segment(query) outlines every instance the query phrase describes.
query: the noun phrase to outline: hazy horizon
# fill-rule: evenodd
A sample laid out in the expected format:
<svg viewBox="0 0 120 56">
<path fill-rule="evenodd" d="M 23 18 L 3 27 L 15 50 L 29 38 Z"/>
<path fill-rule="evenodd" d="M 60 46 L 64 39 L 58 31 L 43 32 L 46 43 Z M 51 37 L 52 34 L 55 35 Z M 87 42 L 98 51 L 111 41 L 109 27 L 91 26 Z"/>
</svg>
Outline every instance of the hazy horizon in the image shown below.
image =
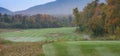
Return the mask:
<svg viewBox="0 0 120 56">
<path fill-rule="evenodd" d="M 10 0 L 6 1 L 4 0 L 0 0 L 0 7 L 1 7 L 5 8 L 14 12 L 28 9 L 28 8 L 38 5 L 40 5 L 44 4 L 55 1 L 57 0 Z M 102 2 L 104 2 L 104 0 L 99 0 Z M 84 1 L 87 2 L 89 3 L 89 1 Z M 83 5 L 85 5 L 84 3 Z M 92 1 L 93 0 L 91 0 L 91 1 Z"/>
<path fill-rule="evenodd" d="M 14 12 L 17 11 L 25 10 L 33 6 L 45 4 L 56 0 L 6 0 L 8 1 L 4 0 L 0 0 L 0 7 L 2 7 L 10 10 Z"/>
</svg>

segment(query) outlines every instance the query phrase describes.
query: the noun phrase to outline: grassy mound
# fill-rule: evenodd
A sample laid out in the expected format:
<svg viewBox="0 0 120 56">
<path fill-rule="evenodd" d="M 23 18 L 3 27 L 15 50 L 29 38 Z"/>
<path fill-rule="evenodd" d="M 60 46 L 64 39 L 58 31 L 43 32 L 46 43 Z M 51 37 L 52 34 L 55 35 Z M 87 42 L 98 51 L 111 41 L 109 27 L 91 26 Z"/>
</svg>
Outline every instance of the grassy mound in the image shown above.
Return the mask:
<svg viewBox="0 0 120 56">
<path fill-rule="evenodd" d="M 46 56 L 119 56 L 120 54 L 120 47 L 119 49 L 120 45 L 120 41 L 80 41 L 76 42 L 59 42 L 51 44 L 47 44 L 43 46 L 43 50 L 44 50 Z"/>
</svg>

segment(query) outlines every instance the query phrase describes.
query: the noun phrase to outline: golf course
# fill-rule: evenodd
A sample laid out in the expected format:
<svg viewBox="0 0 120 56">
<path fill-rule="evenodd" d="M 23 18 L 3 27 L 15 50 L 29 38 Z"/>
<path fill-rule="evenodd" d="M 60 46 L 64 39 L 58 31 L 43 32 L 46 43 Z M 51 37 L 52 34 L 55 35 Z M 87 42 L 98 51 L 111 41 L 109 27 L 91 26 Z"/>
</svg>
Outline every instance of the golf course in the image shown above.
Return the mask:
<svg viewBox="0 0 120 56">
<path fill-rule="evenodd" d="M 7 46 L 7 47 L 3 49 L 4 54 L 0 54 L 1 55 L 5 54 L 4 55 L 4 56 L 11 55 L 15 56 L 15 55 L 17 56 L 22 55 L 29 56 L 30 54 L 33 55 L 38 56 L 36 55 L 41 56 L 119 56 L 120 54 L 120 41 L 100 41 L 84 40 L 84 34 L 79 34 L 74 32 L 76 28 L 77 27 L 65 27 L 67 28 L 63 27 L 65 28 L 54 28 L 38 29 L 33 29 L 21 30 L 23 29 L 17 30 L 6 32 L 2 32 L 0 35 L 0 36 L 2 39 L 11 41 L 13 42 L 8 44 L 4 45 Z M 3 30 L 5 30 L 4 28 Z"/>
<path fill-rule="evenodd" d="M 120 56 L 120 0 L 6 0 L 0 0 L 0 56 Z"/>
<path fill-rule="evenodd" d="M 120 54 L 120 47 L 119 49 L 120 45 L 119 46 L 120 42 L 118 41 L 72 41 L 70 42 L 61 42 L 49 44 L 44 45 L 43 48 L 44 52 L 46 56 L 119 56 Z"/>
<path fill-rule="evenodd" d="M 39 29 L 34 29 L 20 30 L 15 31 L 11 32 L 7 32 L 3 33 L 0 34 L 1 37 L 7 40 L 18 42 L 38 42 L 43 41 L 58 40 L 72 40 L 70 41 L 75 40 L 81 40 L 83 35 L 81 34 L 75 34 L 75 27 L 67 27 L 69 28 L 65 27 L 67 28 L 63 27 L 65 28 L 53 28 Z"/>
</svg>

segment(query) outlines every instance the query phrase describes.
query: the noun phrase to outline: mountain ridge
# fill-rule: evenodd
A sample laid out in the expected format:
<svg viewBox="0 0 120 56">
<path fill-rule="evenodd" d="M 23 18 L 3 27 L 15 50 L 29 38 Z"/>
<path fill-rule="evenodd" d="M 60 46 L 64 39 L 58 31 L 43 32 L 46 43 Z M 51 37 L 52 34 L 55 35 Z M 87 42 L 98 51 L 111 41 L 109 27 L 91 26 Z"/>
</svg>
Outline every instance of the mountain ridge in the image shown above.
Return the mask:
<svg viewBox="0 0 120 56">
<path fill-rule="evenodd" d="M 78 7 L 80 11 L 81 10 L 83 10 L 81 8 L 85 7 L 80 5 L 84 4 L 82 2 L 85 0 L 80 1 L 82 0 L 55 0 L 57 1 L 53 1 L 45 4 L 34 6 L 22 11 L 18 11 L 14 13 L 19 14 L 23 14 L 27 15 L 25 14 L 30 15 L 39 14 L 43 14 L 56 15 L 68 15 L 72 14 L 72 12 L 73 8 Z M 83 2 L 86 4 L 87 4 L 87 2 Z M 88 0 L 86 1 L 90 1 L 92 0 Z"/>
<path fill-rule="evenodd" d="M 0 8 L 0 13 L 5 14 L 12 14 L 13 12 L 5 8 L 1 7 Z"/>
<path fill-rule="evenodd" d="M 86 0 L 55 0 L 57 1 L 53 1 L 45 4 L 39 5 L 34 6 L 29 8 L 25 10 L 24 10 L 13 12 L 7 9 L 6 8 L 7 12 L 5 13 L 10 14 L 18 14 L 29 15 L 42 14 L 56 15 L 71 15 L 73 13 L 72 10 L 77 7 L 81 12 L 85 6 L 86 6 L 88 2 L 91 2 L 93 0 L 87 0 L 87 1 L 86 3 Z M 1 9 L 0 11 L 2 11 Z"/>
</svg>

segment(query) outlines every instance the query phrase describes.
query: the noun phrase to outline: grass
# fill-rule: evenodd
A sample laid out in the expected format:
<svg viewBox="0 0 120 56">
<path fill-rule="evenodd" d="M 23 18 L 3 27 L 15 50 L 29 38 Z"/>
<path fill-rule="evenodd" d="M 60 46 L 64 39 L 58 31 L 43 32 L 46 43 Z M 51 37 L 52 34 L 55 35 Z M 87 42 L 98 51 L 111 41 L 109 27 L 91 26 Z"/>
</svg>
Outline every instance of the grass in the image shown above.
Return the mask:
<svg viewBox="0 0 120 56">
<path fill-rule="evenodd" d="M 10 44 L 14 42 L 7 40 L 0 38 L 0 44 Z"/>
<path fill-rule="evenodd" d="M 77 42 L 73 41 L 71 42 L 60 42 L 49 44 L 44 45 L 43 47 L 44 53 L 45 51 L 46 56 L 119 56 L 120 54 L 120 47 L 119 49 L 120 45 L 120 41 L 75 41 Z"/>
<path fill-rule="evenodd" d="M 22 29 L 0 29 L 0 33 L 12 32 L 19 31 Z"/>
<path fill-rule="evenodd" d="M 21 42 L 23 43 L 14 43 L 6 45 L 4 45 L 4 47 L 0 53 L 0 56 L 44 56 L 42 48 L 42 43 L 33 42 L 29 43 L 31 42 L 25 42 L 27 43 Z"/>
<path fill-rule="evenodd" d="M 42 50 L 42 45 L 47 43 L 39 44 L 37 43 L 41 43 L 43 41 L 43 42 L 46 41 L 44 42 L 48 41 L 48 42 L 52 40 L 68 40 L 73 41 L 71 40 L 79 39 L 77 40 L 81 39 L 81 35 L 78 35 L 74 34 L 75 29 L 74 27 L 72 28 L 55 28 L 39 29 L 34 29 L 18 30 L 11 30 L 9 29 L 8 33 L 7 30 L 4 29 L 4 31 L 1 30 L 2 33 L 0 33 L 0 38 L 10 41 L 14 42 L 15 43 L 7 44 L 3 44 L 3 48 L 4 47 L 0 53 L 0 56 L 45 56 L 45 55 Z M 40 40 L 41 42 L 39 42 Z"/>
<path fill-rule="evenodd" d="M 1 33 L 0 36 L 1 37 L 7 40 L 10 40 L 16 42 L 35 42 L 42 41 L 57 40 L 70 40 L 68 41 L 77 40 L 81 40 L 82 38 L 81 39 L 82 35 L 82 34 L 77 35 L 77 34 L 74 33 L 75 29 L 75 27 L 71 27 L 69 28 L 54 28 L 40 29 L 32 29 L 24 30 L 9 32 L 5 33 Z"/>
<path fill-rule="evenodd" d="M 83 34 L 77 34 L 74 32 L 76 28 L 74 27 L 69 27 L 71 28 L 67 27 L 69 28 L 54 28 L 38 29 L 28 29 L 24 30 L 20 29 L 21 30 L 12 30 L 14 29 L 10 30 L 9 28 L 9 31 L 4 29 L 5 30 L 1 30 L 0 28 L 0 46 L 2 43 L 2 48 L 0 52 L 0 56 L 120 56 L 120 41 L 81 41 L 79 40 L 84 40 L 84 38 L 83 37 L 87 35 Z M 9 44 L 6 44 L 7 43 Z"/>
</svg>

